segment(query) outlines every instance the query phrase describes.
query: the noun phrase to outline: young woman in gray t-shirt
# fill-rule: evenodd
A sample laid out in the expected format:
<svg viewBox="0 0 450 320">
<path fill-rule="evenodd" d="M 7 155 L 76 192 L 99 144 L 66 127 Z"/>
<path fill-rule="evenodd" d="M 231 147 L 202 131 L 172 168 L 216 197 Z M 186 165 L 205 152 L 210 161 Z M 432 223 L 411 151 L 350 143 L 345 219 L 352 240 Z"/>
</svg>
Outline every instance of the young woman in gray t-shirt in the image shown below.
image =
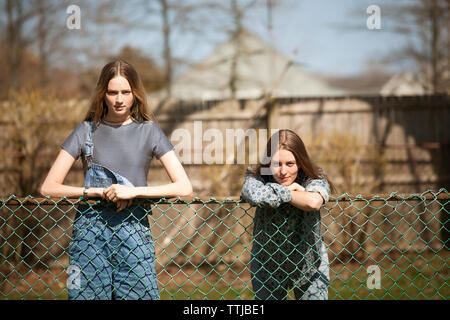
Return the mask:
<svg viewBox="0 0 450 320">
<path fill-rule="evenodd" d="M 159 299 L 159 294 L 154 263 L 155 259 L 155 252 L 147 217 L 148 211 L 145 206 L 133 204 L 134 198 L 185 196 L 192 194 L 192 186 L 168 139 L 156 123 L 152 121 L 147 112 L 147 104 L 143 87 L 136 70 L 125 61 L 117 60 L 105 65 L 101 72 L 94 95 L 84 122 L 77 126 L 64 143 L 41 188 L 42 195 L 57 197 L 100 197 L 106 200 L 94 205 L 84 204 L 78 206 L 73 231 L 69 255 L 70 259 L 69 272 L 73 281 L 68 283 L 69 299 Z M 172 182 L 168 184 L 157 186 L 147 186 L 147 177 L 153 156 L 159 159 Z M 85 182 L 83 187 L 63 185 L 66 176 L 78 157 L 82 158 L 85 175 Z"/>
</svg>

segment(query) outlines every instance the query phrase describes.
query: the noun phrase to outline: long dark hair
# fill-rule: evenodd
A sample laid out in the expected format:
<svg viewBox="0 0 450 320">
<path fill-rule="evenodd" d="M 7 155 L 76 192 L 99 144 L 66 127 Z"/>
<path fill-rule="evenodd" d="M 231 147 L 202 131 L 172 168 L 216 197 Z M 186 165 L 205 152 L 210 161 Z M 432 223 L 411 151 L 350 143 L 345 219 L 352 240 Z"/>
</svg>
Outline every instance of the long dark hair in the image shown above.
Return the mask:
<svg viewBox="0 0 450 320">
<path fill-rule="evenodd" d="M 99 77 L 94 94 L 91 100 L 89 109 L 85 117 L 85 121 L 92 120 L 97 123 L 101 121 L 106 116 L 108 109 L 105 101 L 105 97 L 110 79 L 120 75 L 127 79 L 130 85 L 133 94 L 134 100 L 131 110 L 131 115 L 137 122 L 151 121 L 153 117 L 147 112 L 148 106 L 145 91 L 140 78 L 133 66 L 123 60 L 115 60 L 105 65 L 102 70 Z"/>
<path fill-rule="evenodd" d="M 293 131 L 288 129 L 282 129 L 271 136 L 267 143 L 264 157 L 264 161 L 257 164 L 256 167 L 252 168 L 253 173 L 261 176 L 265 182 L 274 181 L 272 174 L 261 174 L 263 171 L 263 167 L 265 172 L 270 172 L 270 157 L 279 149 L 289 150 L 294 155 L 298 168 L 298 172 L 296 181 L 302 183 L 308 178 L 315 179 L 326 179 L 330 186 L 330 191 L 335 192 L 336 190 L 333 184 L 322 170 L 312 162 L 307 151 L 304 143 L 300 137 Z M 277 150 L 272 150 L 273 146 Z"/>
</svg>

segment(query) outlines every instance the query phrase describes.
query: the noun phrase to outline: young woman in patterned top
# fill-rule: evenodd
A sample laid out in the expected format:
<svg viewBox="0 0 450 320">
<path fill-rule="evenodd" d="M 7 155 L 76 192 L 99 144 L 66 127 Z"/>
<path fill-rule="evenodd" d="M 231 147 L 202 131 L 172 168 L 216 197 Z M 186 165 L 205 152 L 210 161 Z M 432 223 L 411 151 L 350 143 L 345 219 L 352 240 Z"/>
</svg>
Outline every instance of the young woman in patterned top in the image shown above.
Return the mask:
<svg viewBox="0 0 450 320">
<path fill-rule="evenodd" d="M 256 299 L 285 299 L 289 288 L 293 289 L 296 299 L 321 300 L 328 298 L 329 273 L 328 258 L 321 231 L 320 207 L 329 200 L 330 188 L 335 189 L 322 170 L 313 164 L 300 137 L 292 130 L 280 130 L 268 140 L 265 156 L 272 156 L 253 168 L 248 167 L 242 191 L 242 199 L 257 207 L 254 220 L 253 243 L 251 258 L 251 276 Z M 272 145 L 276 148 L 272 153 Z"/>
</svg>

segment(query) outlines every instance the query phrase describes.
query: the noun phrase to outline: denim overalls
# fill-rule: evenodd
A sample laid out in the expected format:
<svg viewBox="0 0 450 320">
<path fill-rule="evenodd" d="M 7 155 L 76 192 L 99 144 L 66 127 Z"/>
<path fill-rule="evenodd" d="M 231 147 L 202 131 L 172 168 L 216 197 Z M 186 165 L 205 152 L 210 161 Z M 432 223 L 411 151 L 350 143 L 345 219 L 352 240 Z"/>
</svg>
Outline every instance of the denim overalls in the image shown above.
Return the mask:
<svg viewBox="0 0 450 320">
<path fill-rule="evenodd" d="M 68 284 L 69 299 L 85 300 L 98 299 L 104 300 L 117 299 L 159 299 L 159 293 L 155 265 L 155 251 L 146 211 L 143 207 L 133 205 L 116 213 L 116 205 L 112 204 L 82 205 L 78 206 L 72 236 L 73 240 L 70 247 L 69 277 Z M 93 124 L 91 120 L 89 130 L 85 144 L 85 158 L 87 165 L 84 186 L 106 188 L 113 184 L 120 184 L 128 186 L 134 186 L 131 182 L 113 171 L 92 162 L 93 150 L 92 140 Z"/>
</svg>

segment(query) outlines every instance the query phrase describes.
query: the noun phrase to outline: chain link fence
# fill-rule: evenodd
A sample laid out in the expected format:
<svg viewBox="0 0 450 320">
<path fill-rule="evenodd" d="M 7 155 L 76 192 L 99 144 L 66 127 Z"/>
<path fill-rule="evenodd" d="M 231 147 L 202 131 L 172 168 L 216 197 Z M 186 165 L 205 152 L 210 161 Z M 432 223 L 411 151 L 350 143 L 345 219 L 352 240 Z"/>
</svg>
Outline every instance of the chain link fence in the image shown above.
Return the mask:
<svg viewBox="0 0 450 320">
<path fill-rule="evenodd" d="M 438 191 L 427 191 L 421 194 L 351 195 L 345 194 L 331 198 L 328 204 L 321 209 L 323 234 L 330 262 L 330 272 L 329 299 L 448 299 L 450 295 L 448 276 L 450 208 L 449 191 L 442 189 Z M 197 197 L 189 198 L 150 200 L 138 200 L 149 213 L 148 217 L 156 250 L 156 268 L 161 299 L 254 299 L 250 270 L 254 208 L 238 198 L 227 198 Z M 68 252 L 75 214 L 81 204 L 94 205 L 100 201 L 79 199 L 21 198 L 12 196 L 0 200 L 0 299 L 67 299 L 67 288 L 70 276 Z M 291 292 L 287 299 L 294 298 Z"/>
</svg>

